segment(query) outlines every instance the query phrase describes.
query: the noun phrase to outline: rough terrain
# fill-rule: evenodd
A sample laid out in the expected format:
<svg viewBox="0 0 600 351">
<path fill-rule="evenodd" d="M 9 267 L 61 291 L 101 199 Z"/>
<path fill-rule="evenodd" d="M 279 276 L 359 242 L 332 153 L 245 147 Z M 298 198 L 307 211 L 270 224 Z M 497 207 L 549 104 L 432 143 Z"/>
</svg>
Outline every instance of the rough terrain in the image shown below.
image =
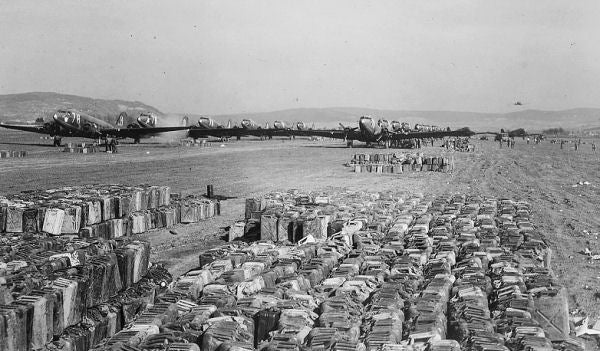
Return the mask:
<svg viewBox="0 0 600 351">
<path fill-rule="evenodd" d="M 600 152 L 592 152 L 589 141 L 577 151 L 568 143 L 562 151 L 559 145 L 545 141 L 537 146 L 518 139 L 515 149 L 501 148 L 493 141 L 476 141 L 475 153 L 448 153 L 456 162 L 453 174 L 428 172 L 397 175 L 389 174 L 354 173 L 344 165 L 354 153 L 370 153 L 387 151 L 362 148 L 346 149 L 341 141 L 275 140 L 262 142 L 257 140 L 224 143 L 210 142 L 208 147 L 187 147 L 149 142 L 140 145 L 122 144 L 118 154 L 69 154 L 48 146 L 52 142 L 31 134 L 0 130 L 0 149 L 27 150 L 30 156 L 22 159 L 0 159 L 0 195 L 33 189 L 65 186 L 73 184 L 112 183 L 138 184 L 145 183 L 170 185 L 175 192 L 190 193 L 204 193 L 207 184 L 213 184 L 216 194 L 227 197 L 222 206 L 222 216 L 217 219 L 197 224 L 178 227 L 176 236 L 165 230 L 153 231 L 143 236 L 152 242 L 154 260 L 165 261 L 176 275 L 194 267 L 202 250 L 221 243 L 227 227 L 243 216 L 244 198 L 270 191 L 297 188 L 309 191 L 337 187 L 370 190 L 394 188 L 415 192 L 432 193 L 459 192 L 527 200 L 533 205 L 535 224 L 542 231 L 553 251 L 552 268 L 569 290 L 571 310 L 579 309 L 594 319 L 600 318 L 600 261 L 591 257 L 600 253 L 598 235 L 600 228 Z M 447 153 L 444 148 L 435 146 L 422 149 L 425 154 Z M 582 254 L 587 247 L 592 255 Z M 413 152 L 409 150 L 390 150 L 397 152 Z"/>
</svg>

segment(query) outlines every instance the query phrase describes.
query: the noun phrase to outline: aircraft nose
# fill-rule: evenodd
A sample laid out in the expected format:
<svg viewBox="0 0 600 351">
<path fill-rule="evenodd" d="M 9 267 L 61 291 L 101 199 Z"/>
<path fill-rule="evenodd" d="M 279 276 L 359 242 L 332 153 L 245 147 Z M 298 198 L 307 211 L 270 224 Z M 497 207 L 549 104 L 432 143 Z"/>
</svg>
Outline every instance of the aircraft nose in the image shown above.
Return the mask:
<svg viewBox="0 0 600 351">
<path fill-rule="evenodd" d="M 372 126 L 372 120 L 365 118 L 361 118 L 359 122 L 362 127 L 371 128 Z"/>
</svg>

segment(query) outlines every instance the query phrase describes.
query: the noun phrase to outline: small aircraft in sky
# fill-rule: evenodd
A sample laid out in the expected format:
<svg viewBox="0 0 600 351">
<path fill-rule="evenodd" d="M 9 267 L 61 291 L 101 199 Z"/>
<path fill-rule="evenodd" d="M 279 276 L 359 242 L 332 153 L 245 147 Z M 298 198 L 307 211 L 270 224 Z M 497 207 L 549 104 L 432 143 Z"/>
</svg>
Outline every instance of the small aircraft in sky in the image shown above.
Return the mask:
<svg viewBox="0 0 600 351">
<path fill-rule="evenodd" d="M 79 137 L 95 139 L 100 139 L 109 136 L 120 138 L 133 138 L 135 143 L 139 143 L 140 139 L 158 135 L 165 132 L 189 129 L 187 126 L 167 127 L 155 127 L 158 117 L 151 113 L 143 113 L 136 119 L 136 123 L 125 124 L 128 117 L 124 111 L 118 116 L 114 125 L 101 119 L 82 112 L 75 109 L 61 109 L 55 112 L 51 121 L 46 122 L 42 119 L 38 119 L 33 123 L 20 123 L 0 122 L 0 126 L 5 128 L 29 132 L 33 132 L 43 134 L 47 134 L 54 138 L 54 146 L 60 146 L 62 137 Z"/>
<path fill-rule="evenodd" d="M 524 105 L 521 101 L 517 101 L 513 103 L 513 105 L 518 106 L 522 106 Z"/>
</svg>

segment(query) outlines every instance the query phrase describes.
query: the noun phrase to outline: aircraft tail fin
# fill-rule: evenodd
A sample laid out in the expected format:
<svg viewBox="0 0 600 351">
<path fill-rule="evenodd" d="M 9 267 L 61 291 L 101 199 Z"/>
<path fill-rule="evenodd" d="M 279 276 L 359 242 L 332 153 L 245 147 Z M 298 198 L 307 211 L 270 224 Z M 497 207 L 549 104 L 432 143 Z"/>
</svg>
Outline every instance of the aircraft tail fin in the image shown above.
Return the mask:
<svg viewBox="0 0 600 351">
<path fill-rule="evenodd" d="M 265 129 L 270 129 L 269 122 L 266 122 L 265 127 Z"/>
<path fill-rule="evenodd" d="M 228 129 L 232 128 L 232 123 L 231 119 L 230 119 L 227 124 L 227 127 Z"/>
<path fill-rule="evenodd" d="M 125 125 L 125 121 L 127 118 L 127 113 L 125 112 L 121 112 L 117 118 L 116 122 L 116 126 L 121 127 Z"/>
<path fill-rule="evenodd" d="M 184 116 L 182 119 L 181 124 L 181 126 L 186 127 L 188 126 L 189 120 L 188 116 Z"/>
</svg>

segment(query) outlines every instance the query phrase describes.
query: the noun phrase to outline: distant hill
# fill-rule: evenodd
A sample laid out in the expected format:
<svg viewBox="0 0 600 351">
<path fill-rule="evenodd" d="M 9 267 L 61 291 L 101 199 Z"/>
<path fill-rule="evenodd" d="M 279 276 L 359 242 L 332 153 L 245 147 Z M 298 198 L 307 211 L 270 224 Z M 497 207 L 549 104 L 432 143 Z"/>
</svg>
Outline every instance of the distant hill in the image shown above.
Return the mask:
<svg viewBox="0 0 600 351">
<path fill-rule="evenodd" d="M 153 107 L 137 101 L 109 100 L 99 99 L 49 92 L 31 92 L 29 93 L 0 95 L 0 121 L 27 121 L 42 117 L 48 120 L 58 108 L 74 108 L 93 116 L 101 118 L 114 123 L 118 114 L 124 111 L 130 115 L 134 115 L 141 112 L 152 112 L 162 114 L 159 110 Z"/>
<path fill-rule="evenodd" d="M 314 123 L 316 128 L 336 128 L 340 122 L 348 126 L 356 126 L 358 119 L 361 115 L 371 115 L 377 118 L 414 123 L 434 124 L 445 127 L 458 128 L 466 126 L 478 131 L 496 131 L 501 128 L 512 129 L 523 128 L 529 131 L 540 131 L 545 129 L 562 127 L 567 130 L 600 130 L 600 108 L 581 108 L 558 111 L 524 110 L 508 113 L 491 113 L 444 111 L 406 111 L 351 107 L 332 107 L 330 108 L 303 108 L 257 113 L 217 115 L 210 116 L 225 125 L 229 120 L 238 125 L 243 118 L 249 118 L 263 125 L 268 121 L 271 126 L 275 119 L 293 123 L 301 120 L 310 126 Z M 20 94 L 0 95 L 0 121 L 15 120 L 25 121 L 43 117 L 47 119 L 59 108 L 75 108 L 112 122 L 120 112 L 125 111 L 131 116 L 141 112 L 153 112 L 161 115 L 162 125 L 176 125 L 180 123 L 180 117 L 185 114 L 165 114 L 153 107 L 138 101 L 108 100 L 47 92 L 33 92 Z M 190 123 L 196 123 L 200 114 L 186 114 L 190 119 Z"/>
</svg>

